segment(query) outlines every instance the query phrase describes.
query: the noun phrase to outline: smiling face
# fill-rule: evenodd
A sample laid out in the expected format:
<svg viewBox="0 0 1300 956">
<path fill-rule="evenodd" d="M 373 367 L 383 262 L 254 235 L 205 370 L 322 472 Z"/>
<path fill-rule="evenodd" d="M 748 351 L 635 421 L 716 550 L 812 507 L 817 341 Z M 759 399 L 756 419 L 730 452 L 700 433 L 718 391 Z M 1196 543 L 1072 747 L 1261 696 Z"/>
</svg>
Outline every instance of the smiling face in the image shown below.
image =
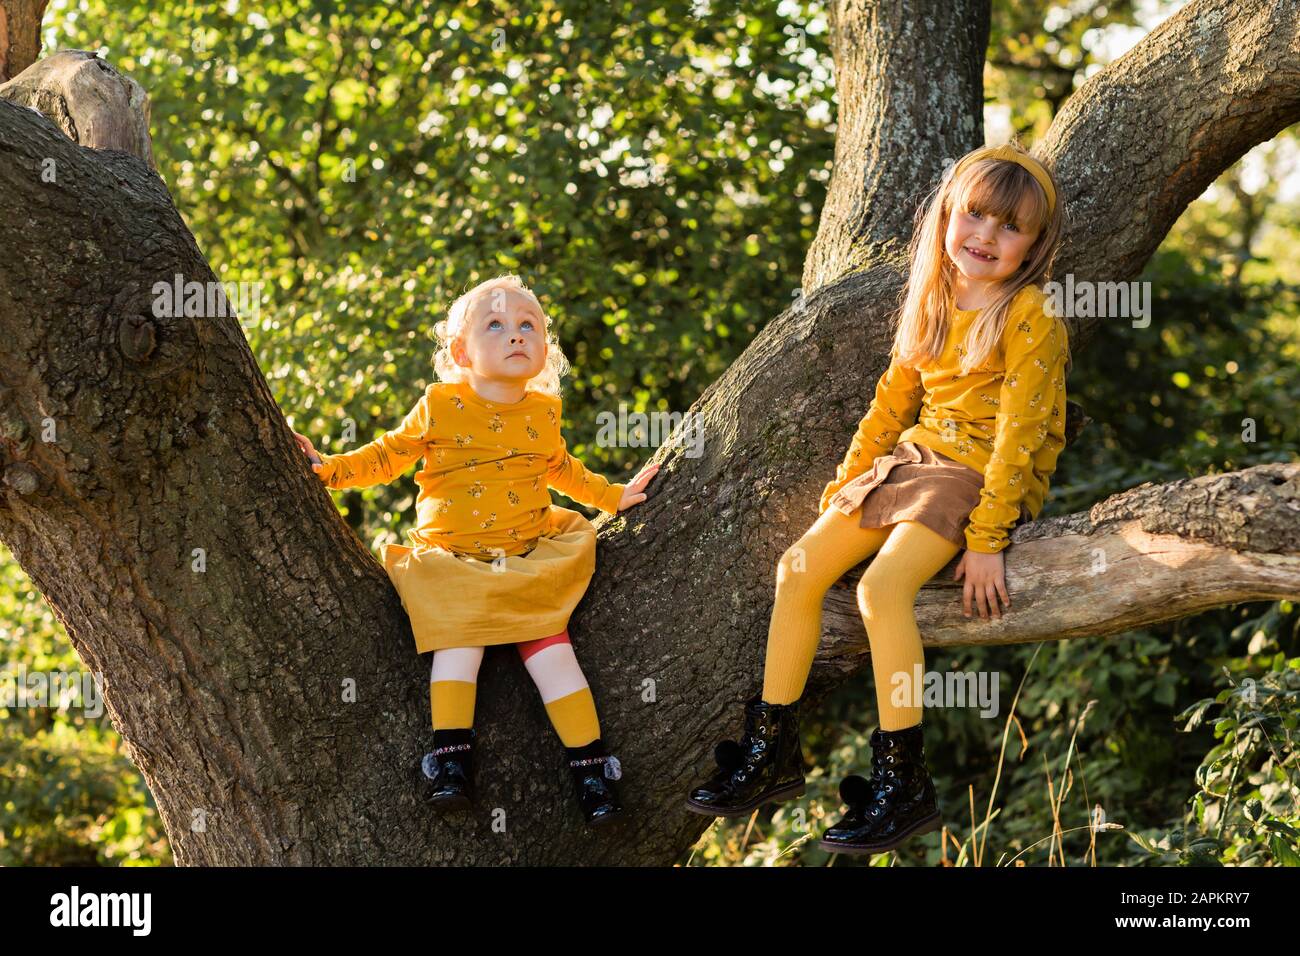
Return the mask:
<svg viewBox="0 0 1300 956">
<path fill-rule="evenodd" d="M 532 297 L 514 289 L 493 288 L 476 297 L 467 310 L 464 329 L 452 347 L 452 355 L 458 365 L 471 369 L 476 378 L 510 384 L 522 384 L 536 376 L 544 367 L 547 351 L 545 317 Z"/>
<path fill-rule="evenodd" d="M 1039 236 L 1039 231 L 1030 220 L 1036 207 L 1031 197 L 1026 196 L 1015 214 L 1004 219 L 971 203 L 968 207 L 959 200 L 954 201 L 945 238 L 946 253 L 965 278 L 978 285 L 1003 281 L 1014 274 Z"/>
</svg>

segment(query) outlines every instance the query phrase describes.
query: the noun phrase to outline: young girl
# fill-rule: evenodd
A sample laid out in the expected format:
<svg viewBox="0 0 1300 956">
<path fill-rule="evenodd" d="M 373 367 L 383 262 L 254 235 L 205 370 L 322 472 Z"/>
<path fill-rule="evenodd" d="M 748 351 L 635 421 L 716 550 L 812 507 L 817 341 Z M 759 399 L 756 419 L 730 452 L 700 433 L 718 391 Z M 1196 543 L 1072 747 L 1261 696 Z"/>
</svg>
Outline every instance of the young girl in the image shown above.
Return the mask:
<svg viewBox="0 0 1300 956">
<path fill-rule="evenodd" d="M 421 457 L 416 528 L 408 534 L 414 546 L 386 545 L 382 560 L 409 616 L 418 653 L 433 651 L 430 687 L 434 750 L 423 759 L 424 800 L 442 809 L 469 807 L 472 795 L 473 714 L 478 670 L 487 644 L 514 644 L 542 696 L 546 711 L 567 751 L 585 821 L 592 824 L 608 821 L 621 811 L 612 782 L 620 776 L 618 760 L 605 752 L 591 690 L 574 654 L 566 626 L 595 569 L 596 530 L 581 513 L 551 505 L 549 486 L 582 503 L 612 514 L 646 500 L 645 487 L 658 469 L 647 466 L 628 485 L 612 484 L 568 453 L 561 432 L 560 378 L 569 368 L 538 300 L 516 276 L 504 276 L 478 284 L 456 300 L 437 329 L 440 347 L 433 363 L 441 381 L 431 384 L 397 429 L 350 453 L 317 456 L 308 439 L 294 433 L 323 482 L 335 489 L 367 487 L 394 480 Z"/>
<path fill-rule="evenodd" d="M 964 577 L 963 611 L 969 617 L 972 596 L 983 619 L 1000 618 L 999 598 L 1009 607 L 1001 556 L 1016 521 L 1038 515 L 1065 438 L 1065 383 L 1070 361 L 1066 325 L 1045 311 L 1042 289 L 1063 228 L 1055 183 L 1048 169 L 1017 147 L 975 149 L 954 165 L 919 213 L 890 362 L 837 474 L 821 495 L 818 520 L 780 560 L 761 693 L 746 702 L 742 741 L 723 741 L 716 749 L 717 772 L 688 796 L 688 808 L 708 815 L 737 816 L 805 792 L 797 709 L 819 640 L 823 597 L 846 571 L 875 554 L 858 587 L 858 602 L 869 640 L 881 725 L 872 733 L 873 778 L 847 777 L 839 790 L 850 812 L 824 834 L 820 847 L 833 852 L 878 853 L 940 826 L 940 811 L 922 750 L 921 709 L 907 692 L 898 704 L 891 693 L 923 670 L 924 656 L 912 605 L 921 586 L 965 547 L 954 578 Z"/>
</svg>

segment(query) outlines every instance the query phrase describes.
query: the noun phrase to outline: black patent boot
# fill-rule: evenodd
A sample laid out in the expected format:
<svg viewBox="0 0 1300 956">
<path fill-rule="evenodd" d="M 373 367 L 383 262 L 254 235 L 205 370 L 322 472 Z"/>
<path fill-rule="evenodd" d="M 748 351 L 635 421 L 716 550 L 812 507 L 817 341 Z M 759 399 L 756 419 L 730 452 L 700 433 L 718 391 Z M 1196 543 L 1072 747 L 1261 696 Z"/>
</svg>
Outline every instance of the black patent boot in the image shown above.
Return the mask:
<svg viewBox="0 0 1300 956">
<path fill-rule="evenodd" d="M 873 766 L 870 780 L 857 775 L 846 777 L 840 785 L 840 795 L 849 808 L 843 819 L 824 833 L 819 847 L 830 852 L 853 854 L 876 854 L 894 849 L 911 837 L 940 829 L 941 820 L 936 791 L 924 759 L 921 724 L 895 731 L 884 731 L 878 728 L 872 733 Z"/>
<path fill-rule="evenodd" d="M 439 810 L 446 811 L 469 809 L 473 800 L 473 750 L 474 730 L 470 729 L 438 730 L 434 732 L 434 749 L 423 757 L 422 764 L 422 800 Z"/>
<path fill-rule="evenodd" d="M 760 693 L 746 702 L 744 713 L 744 729 L 740 743 L 725 739 L 715 747 L 716 772 L 706 782 L 692 790 L 686 802 L 688 809 L 706 815 L 727 817 L 744 816 L 765 803 L 788 800 L 804 793 L 803 756 L 799 735 L 798 702 L 787 705 L 770 704 L 762 700 Z"/>
<path fill-rule="evenodd" d="M 565 748 L 575 783 L 579 805 L 586 823 L 593 826 L 601 825 L 618 817 L 623 812 L 613 782 L 621 778 L 621 766 L 617 758 L 607 754 L 600 738 L 582 747 Z"/>
</svg>

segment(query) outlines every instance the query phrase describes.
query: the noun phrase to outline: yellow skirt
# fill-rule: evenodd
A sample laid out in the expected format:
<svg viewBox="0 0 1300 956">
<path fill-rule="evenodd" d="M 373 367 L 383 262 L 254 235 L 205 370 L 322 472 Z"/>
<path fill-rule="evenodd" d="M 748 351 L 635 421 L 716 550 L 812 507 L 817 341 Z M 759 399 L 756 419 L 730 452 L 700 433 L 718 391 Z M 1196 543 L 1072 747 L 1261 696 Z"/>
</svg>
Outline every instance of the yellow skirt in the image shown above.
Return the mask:
<svg viewBox="0 0 1300 956">
<path fill-rule="evenodd" d="M 596 532 L 591 522 L 578 512 L 552 505 L 548 526 L 532 550 L 523 555 L 487 560 L 458 555 L 444 548 L 387 544 L 382 549 L 383 563 L 409 617 L 418 654 L 445 648 L 515 643 L 554 635 L 565 629 L 595 570 Z"/>
</svg>

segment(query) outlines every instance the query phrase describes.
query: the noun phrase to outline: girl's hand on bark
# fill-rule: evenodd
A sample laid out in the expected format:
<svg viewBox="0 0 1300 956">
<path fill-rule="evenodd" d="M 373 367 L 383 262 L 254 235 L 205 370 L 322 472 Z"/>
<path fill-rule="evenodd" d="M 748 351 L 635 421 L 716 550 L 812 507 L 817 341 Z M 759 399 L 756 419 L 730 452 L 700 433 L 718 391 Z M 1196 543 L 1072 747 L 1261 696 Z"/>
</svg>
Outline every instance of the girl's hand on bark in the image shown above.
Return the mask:
<svg viewBox="0 0 1300 956">
<path fill-rule="evenodd" d="M 966 550 L 954 571 L 954 581 L 966 576 L 963 591 L 963 615 L 971 617 L 971 600 L 973 595 L 982 618 L 987 621 L 991 612 L 993 617 L 1000 620 L 1002 615 L 998 603 L 999 594 L 1005 607 L 1009 608 L 1011 603 L 1005 584 L 1003 555 L 1001 551 L 990 554 Z"/>
<path fill-rule="evenodd" d="M 620 512 L 631 506 L 645 501 L 647 497 L 643 490 L 659 469 L 659 465 L 649 465 L 642 469 L 632 481 L 626 485 L 618 506 Z"/>
<path fill-rule="evenodd" d="M 319 472 L 323 466 L 320 457 L 307 437 L 296 432 L 293 432 L 294 438 L 301 449 L 311 462 L 313 472 Z"/>
</svg>

